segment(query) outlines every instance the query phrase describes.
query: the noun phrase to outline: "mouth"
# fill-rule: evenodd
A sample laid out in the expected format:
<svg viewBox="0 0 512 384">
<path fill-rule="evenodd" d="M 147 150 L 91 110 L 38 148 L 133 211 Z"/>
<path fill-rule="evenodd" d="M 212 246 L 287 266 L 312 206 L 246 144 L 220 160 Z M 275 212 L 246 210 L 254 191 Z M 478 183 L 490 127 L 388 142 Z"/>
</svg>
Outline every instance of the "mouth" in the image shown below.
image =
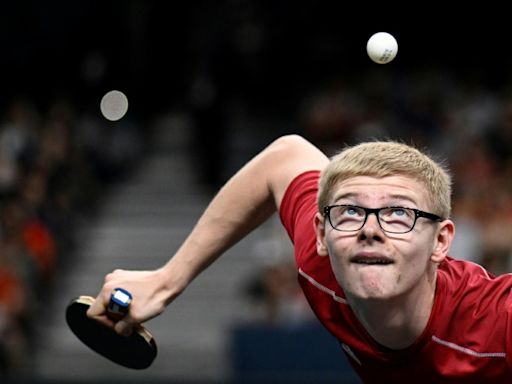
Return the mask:
<svg viewBox="0 0 512 384">
<path fill-rule="evenodd" d="M 351 263 L 361 265 L 372 265 L 383 266 L 390 265 L 394 263 L 393 260 L 387 257 L 380 255 L 374 255 L 360 254 L 362 255 L 357 255 L 351 258 L 350 261 Z"/>
</svg>

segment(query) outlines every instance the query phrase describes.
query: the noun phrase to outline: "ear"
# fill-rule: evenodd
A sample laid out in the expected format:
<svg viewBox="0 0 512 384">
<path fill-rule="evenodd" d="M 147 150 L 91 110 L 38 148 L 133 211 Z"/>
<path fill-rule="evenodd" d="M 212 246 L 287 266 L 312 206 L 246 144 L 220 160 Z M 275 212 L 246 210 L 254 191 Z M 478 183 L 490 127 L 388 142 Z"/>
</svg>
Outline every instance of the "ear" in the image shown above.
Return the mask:
<svg viewBox="0 0 512 384">
<path fill-rule="evenodd" d="M 327 256 L 328 254 L 327 248 L 325 240 L 325 217 L 319 213 L 316 213 L 314 220 L 314 226 L 316 237 L 316 243 L 317 253 L 321 256 Z"/>
<path fill-rule="evenodd" d="M 455 234 L 455 225 L 452 221 L 447 219 L 440 223 L 440 227 L 438 229 L 435 241 L 436 243 L 432 252 L 431 260 L 436 263 L 442 262 L 447 256 L 452 242 Z"/>
</svg>

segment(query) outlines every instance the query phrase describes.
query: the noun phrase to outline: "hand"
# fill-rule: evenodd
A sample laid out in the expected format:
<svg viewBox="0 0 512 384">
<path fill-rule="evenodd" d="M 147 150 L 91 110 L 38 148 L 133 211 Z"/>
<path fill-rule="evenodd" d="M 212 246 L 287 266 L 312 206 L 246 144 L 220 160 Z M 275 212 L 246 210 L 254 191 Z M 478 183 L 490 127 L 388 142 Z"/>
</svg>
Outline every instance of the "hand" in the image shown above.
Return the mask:
<svg viewBox="0 0 512 384">
<path fill-rule="evenodd" d="M 164 311 L 166 306 L 170 301 L 169 291 L 166 284 L 167 282 L 162 270 L 146 271 L 131 271 L 118 269 L 106 275 L 104 284 L 96 299 L 87 312 L 88 316 L 115 330 L 119 334 L 127 336 L 131 334 L 139 325 L 157 316 Z M 107 307 L 109 303 L 112 291 L 116 288 L 122 288 L 130 292 L 133 298 L 126 316 L 117 321 L 112 319 L 107 316 Z"/>
</svg>

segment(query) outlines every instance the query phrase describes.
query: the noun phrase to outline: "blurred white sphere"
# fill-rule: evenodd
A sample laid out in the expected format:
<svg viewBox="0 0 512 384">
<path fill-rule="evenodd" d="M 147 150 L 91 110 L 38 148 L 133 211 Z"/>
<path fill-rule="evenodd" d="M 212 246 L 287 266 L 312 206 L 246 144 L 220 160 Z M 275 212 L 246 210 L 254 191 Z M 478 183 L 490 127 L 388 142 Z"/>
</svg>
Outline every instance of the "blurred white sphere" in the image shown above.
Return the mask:
<svg viewBox="0 0 512 384">
<path fill-rule="evenodd" d="M 120 120 L 126 113 L 128 109 L 128 100 L 126 96 L 123 92 L 116 90 L 111 90 L 105 94 L 101 100 L 100 105 L 100 109 L 102 114 L 107 120 L 114 121 Z"/>
</svg>

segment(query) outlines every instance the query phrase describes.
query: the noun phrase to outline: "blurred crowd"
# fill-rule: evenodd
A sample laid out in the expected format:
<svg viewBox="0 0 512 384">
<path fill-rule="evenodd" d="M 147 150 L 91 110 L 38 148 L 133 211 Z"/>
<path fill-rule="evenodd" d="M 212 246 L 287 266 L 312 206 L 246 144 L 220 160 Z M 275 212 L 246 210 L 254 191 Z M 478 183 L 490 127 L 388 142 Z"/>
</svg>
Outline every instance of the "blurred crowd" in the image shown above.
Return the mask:
<svg viewBox="0 0 512 384">
<path fill-rule="evenodd" d="M 32 100 L 20 97 L 9 102 L 0 113 L 0 377 L 14 375 L 26 368 L 31 356 L 35 325 L 44 313 L 44 306 L 52 294 L 57 274 L 63 272 L 72 265 L 77 233 L 80 226 L 94 216 L 109 185 L 123 178 L 142 155 L 144 141 L 138 126 L 129 121 L 113 123 L 101 118 L 98 111 L 77 111 L 75 105 L 64 99 L 56 100 L 43 108 L 38 108 Z"/>
</svg>

